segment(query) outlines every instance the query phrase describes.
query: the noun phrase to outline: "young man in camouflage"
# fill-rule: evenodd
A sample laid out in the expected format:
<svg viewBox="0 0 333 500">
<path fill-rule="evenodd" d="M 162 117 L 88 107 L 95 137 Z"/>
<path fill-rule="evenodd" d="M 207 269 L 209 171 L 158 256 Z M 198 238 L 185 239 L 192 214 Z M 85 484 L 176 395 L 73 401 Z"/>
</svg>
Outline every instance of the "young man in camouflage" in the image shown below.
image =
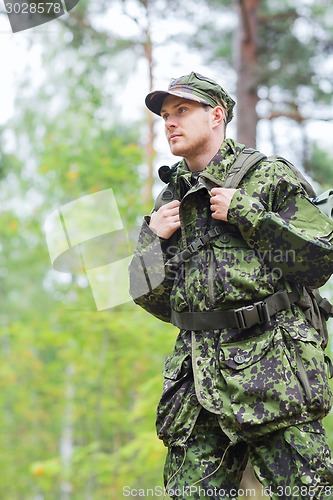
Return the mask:
<svg viewBox="0 0 333 500">
<path fill-rule="evenodd" d="M 234 100 L 216 83 L 194 72 L 171 82 L 167 91 L 151 92 L 146 99 L 146 106 L 164 119 L 166 136 L 172 153 L 183 158 L 172 169 L 162 168 L 161 175 L 168 185 L 150 216 L 145 218 L 135 255 L 130 266 L 131 293 L 136 303 L 160 319 L 180 327 L 173 354 L 167 357 L 164 368 L 164 387 L 157 413 L 157 433 L 168 448 L 165 470 L 165 486 L 171 498 L 236 498 L 244 468 L 249 457 L 266 496 L 273 498 L 333 498 L 333 463 L 321 421 L 332 407 L 332 396 L 328 383 L 328 363 L 321 346 L 321 337 L 306 319 L 301 305 L 305 287 L 315 288 L 324 284 L 333 272 L 333 224 L 308 199 L 296 175 L 281 161 L 263 160 L 246 176 L 237 190 L 222 187 L 228 172 L 244 146 L 224 137 L 226 126 L 233 116 Z"/>
</svg>

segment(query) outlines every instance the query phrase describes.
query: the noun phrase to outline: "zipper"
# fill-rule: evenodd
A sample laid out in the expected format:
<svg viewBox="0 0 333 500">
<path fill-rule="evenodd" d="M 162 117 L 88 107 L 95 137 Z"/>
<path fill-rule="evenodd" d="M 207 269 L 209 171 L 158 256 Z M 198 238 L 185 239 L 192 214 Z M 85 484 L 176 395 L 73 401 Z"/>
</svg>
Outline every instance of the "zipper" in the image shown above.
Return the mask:
<svg viewBox="0 0 333 500">
<path fill-rule="evenodd" d="M 310 403 L 312 398 L 311 391 L 310 383 L 309 382 L 306 371 L 303 364 L 299 350 L 299 348 L 295 345 L 296 362 L 297 368 L 297 372 L 296 374 L 299 381 L 304 391 L 307 403 Z"/>
<path fill-rule="evenodd" d="M 186 248 L 187 244 L 186 238 L 185 236 L 184 225 L 181 208 L 183 200 L 188 193 L 190 191 L 187 191 L 183 197 L 180 202 L 179 213 L 180 225 L 181 233 L 182 249 Z M 190 304 L 188 297 L 190 296 L 188 292 L 189 285 L 188 284 L 188 262 L 184 262 L 183 267 L 184 265 L 184 287 L 185 297 L 184 297 L 188 304 L 190 312 L 192 309 L 192 304 Z M 186 187 L 192 187 L 191 183 L 185 178 L 181 177 L 182 182 L 188 186 Z M 181 266 L 178 270 L 178 272 L 181 272 Z"/>
<path fill-rule="evenodd" d="M 187 248 L 187 243 L 185 235 L 183 219 L 181 213 L 181 206 L 184 200 L 188 195 L 193 193 L 199 190 L 205 188 L 197 183 L 194 187 L 189 180 L 185 177 L 181 177 L 181 181 L 189 188 L 182 198 L 180 206 L 179 214 L 181 229 L 181 239 L 183 248 Z M 184 265 L 184 285 L 185 293 L 187 301 L 189 307 L 189 311 L 193 311 L 193 304 L 188 300 L 192 293 L 189 293 L 189 282 L 188 284 L 189 266 L 190 262 L 186 261 L 183 265 Z"/>
<path fill-rule="evenodd" d="M 208 293 L 210 302 L 213 307 L 213 305 L 215 300 L 214 291 L 214 279 L 215 271 L 214 260 L 212 257 L 212 251 L 210 248 L 207 253 L 207 259 L 208 273 L 207 277 L 208 285 Z"/>
<path fill-rule="evenodd" d="M 184 200 L 187 196 L 196 192 L 202 189 L 208 189 L 203 182 L 202 183 L 200 175 L 194 187 L 187 178 L 181 177 L 183 183 L 189 188 L 182 198 L 179 213 L 181 229 L 184 228 L 181 212 L 181 206 Z M 208 282 L 208 295 L 212 305 L 215 299 L 214 294 L 214 276 L 215 272 L 214 265 L 214 259 L 212 259 L 212 249 L 208 253 L 208 274 L 207 278 Z M 189 292 L 189 285 L 188 281 L 189 269 L 189 262 L 184 262 L 184 284 L 185 292 L 190 312 L 193 308 L 188 299 L 191 295 Z M 183 248 L 186 248 L 187 244 L 186 238 L 183 230 L 181 230 L 181 237 Z M 207 226 L 207 231 L 209 228 Z"/>
</svg>

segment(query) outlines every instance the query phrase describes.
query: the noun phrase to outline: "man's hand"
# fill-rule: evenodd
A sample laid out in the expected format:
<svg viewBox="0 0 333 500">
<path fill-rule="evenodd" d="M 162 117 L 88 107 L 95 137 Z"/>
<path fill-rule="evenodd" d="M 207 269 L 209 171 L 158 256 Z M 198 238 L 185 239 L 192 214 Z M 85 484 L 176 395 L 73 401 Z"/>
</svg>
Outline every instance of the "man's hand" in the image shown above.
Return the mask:
<svg viewBox="0 0 333 500">
<path fill-rule="evenodd" d="M 180 228 L 179 209 L 180 203 L 178 200 L 174 200 L 171 202 L 166 204 L 161 207 L 155 212 L 151 213 L 151 218 L 149 226 L 159 237 L 166 239 L 170 238 L 175 231 Z"/>
<path fill-rule="evenodd" d="M 213 188 L 211 191 L 211 197 L 210 201 L 211 205 L 212 217 L 219 220 L 224 221 L 228 221 L 228 212 L 230 204 L 236 189 L 226 188 Z"/>
</svg>

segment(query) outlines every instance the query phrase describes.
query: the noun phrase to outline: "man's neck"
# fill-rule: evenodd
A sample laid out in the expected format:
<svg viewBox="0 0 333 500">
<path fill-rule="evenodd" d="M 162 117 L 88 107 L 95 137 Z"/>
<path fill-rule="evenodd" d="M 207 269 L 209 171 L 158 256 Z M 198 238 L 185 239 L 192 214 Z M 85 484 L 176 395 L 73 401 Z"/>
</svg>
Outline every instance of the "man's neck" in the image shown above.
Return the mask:
<svg viewBox="0 0 333 500">
<path fill-rule="evenodd" d="M 194 173 L 195 172 L 200 172 L 204 170 L 217 153 L 219 149 L 219 147 L 215 150 L 217 151 L 206 153 L 199 157 L 197 156 L 193 159 L 189 158 L 185 158 L 186 163 L 190 171 Z"/>
<path fill-rule="evenodd" d="M 192 158 L 190 157 L 184 158 L 188 167 L 191 172 L 200 172 L 204 170 L 220 149 L 221 145 L 226 138 L 221 138 L 217 141 L 215 143 L 208 151 L 203 151 L 202 154 L 197 154 Z"/>
</svg>

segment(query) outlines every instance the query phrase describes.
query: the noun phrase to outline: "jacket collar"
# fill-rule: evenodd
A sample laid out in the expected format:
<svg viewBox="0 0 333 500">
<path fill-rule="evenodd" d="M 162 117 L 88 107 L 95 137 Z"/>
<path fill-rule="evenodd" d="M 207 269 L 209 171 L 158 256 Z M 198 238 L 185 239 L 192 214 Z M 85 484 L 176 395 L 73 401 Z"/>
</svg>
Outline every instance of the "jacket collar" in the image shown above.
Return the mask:
<svg viewBox="0 0 333 500">
<path fill-rule="evenodd" d="M 218 182 L 215 183 L 222 185 L 225 179 L 227 173 L 237 157 L 245 147 L 243 144 L 238 143 L 232 139 L 226 139 L 221 145 L 220 149 L 201 173 L 202 176 Z M 182 159 L 173 175 L 173 181 L 177 186 L 179 182 L 181 176 L 186 182 L 190 182 L 192 173 L 187 166 L 185 159 Z"/>
</svg>

